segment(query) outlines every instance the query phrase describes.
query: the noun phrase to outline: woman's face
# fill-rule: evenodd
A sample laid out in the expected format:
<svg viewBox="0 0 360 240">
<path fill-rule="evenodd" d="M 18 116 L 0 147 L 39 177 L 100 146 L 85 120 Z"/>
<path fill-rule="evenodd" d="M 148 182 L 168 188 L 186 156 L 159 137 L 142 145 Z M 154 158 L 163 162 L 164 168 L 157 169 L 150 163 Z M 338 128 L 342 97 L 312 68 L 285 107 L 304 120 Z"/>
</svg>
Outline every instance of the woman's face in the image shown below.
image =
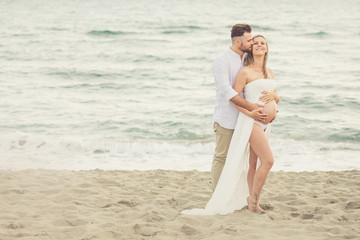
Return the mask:
<svg viewBox="0 0 360 240">
<path fill-rule="evenodd" d="M 262 37 L 255 37 L 253 41 L 253 44 L 252 49 L 253 55 L 266 55 L 264 54 L 268 52 L 267 46 L 267 43 L 265 39 Z"/>
</svg>

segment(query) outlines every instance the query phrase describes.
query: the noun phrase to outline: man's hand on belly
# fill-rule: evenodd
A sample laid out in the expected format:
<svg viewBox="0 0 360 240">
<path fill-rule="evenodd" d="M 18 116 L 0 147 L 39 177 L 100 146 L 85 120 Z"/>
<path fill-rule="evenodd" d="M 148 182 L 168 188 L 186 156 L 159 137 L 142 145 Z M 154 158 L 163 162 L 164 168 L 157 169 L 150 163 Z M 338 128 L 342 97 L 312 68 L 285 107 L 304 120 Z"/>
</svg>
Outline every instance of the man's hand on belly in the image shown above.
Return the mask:
<svg viewBox="0 0 360 240">
<path fill-rule="evenodd" d="M 251 111 L 250 113 L 250 117 L 257 121 L 262 122 L 266 121 L 267 119 L 267 114 L 265 113 L 264 112 L 262 108 L 258 107 L 257 108 Z"/>
</svg>

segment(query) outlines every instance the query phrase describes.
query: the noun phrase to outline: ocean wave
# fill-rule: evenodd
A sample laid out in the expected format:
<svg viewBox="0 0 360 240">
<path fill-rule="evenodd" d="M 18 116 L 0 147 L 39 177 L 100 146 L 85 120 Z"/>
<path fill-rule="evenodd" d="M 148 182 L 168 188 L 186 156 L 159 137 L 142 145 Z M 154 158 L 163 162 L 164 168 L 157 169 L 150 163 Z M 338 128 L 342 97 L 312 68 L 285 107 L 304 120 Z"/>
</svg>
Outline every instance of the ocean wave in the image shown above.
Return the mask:
<svg viewBox="0 0 360 240">
<path fill-rule="evenodd" d="M 271 27 L 266 26 L 262 26 L 253 24 L 250 24 L 253 30 L 260 31 L 276 31 L 276 29 Z M 234 26 L 232 25 L 227 25 L 226 28 L 230 29 Z M 259 34 L 261 34 L 260 32 Z"/>
<path fill-rule="evenodd" d="M 176 134 L 177 139 L 182 140 L 191 140 L 202 139 L 202 137 L 193 132 L 190 131 L 182 128 L 181 129 L 180 128 Z"/>
<path fill-rule="evenodd" d="M 187 31 L 179 30 L 168 30 L 166 31 L 162 31 L 162 34 L 183 34 L 187 33 Z"/>
<path fill-rule="evenodd" d="M 170 62 L 175 60 L 173 58 L 169 58 L 163 57 L 152 55 L 142 55 L 144 56 L 140 56 L 134 59 L 133 62 Z"/>
<path fill-rule="evenodd" d="M 113 36 L 120 35 L 133 34 L 134 32 L 115 31 L 107 30 L 94 30 L 87 32 L 88 35 L 99 36 Z"/>
<path fill-rule="evenodd" d="M 132 126 L 125 129 L 122 131 L 128 136 L 132 139 L 137 140 L 148 138 L 146 139 L 157 139 L 157 141 L 207 141 L 212 135 L 208 134 L 200 133 L 190 130 L 184 127 L 184 122 L 169 121 L 164 122 L 151 122 L 144 124 L 143 122 L 144 127 L 138 127 Z"/>
<path fill-rule="evenodd" d="M 254 30 L 259 31 L 276 31 L 276 29 L 271 27 L 256 25 L 251 25 Z"/>
<path fill-rule="evenodd" d="M 182 26 L 178 26 L 173 28 L 178 28 L 193 29 L 204 29 L 204 27 L 202 27 L 194 25 L 186 25 Z"/>
<path fill-rule="evenodd" d="M 314 32 L 310 33 L 300 34 L 301 35 L 309 37 L 320 38 L 322 38 L 330 35 L 330 34 L 324 31 L 317 31 L 319 32 Z"/>
<path fill-rule="evenodd" d="M 14 34 L 11 36 L 18 37 L 30 37 L 35 36 L 35 34 L 27 33 L 16 33 L 18 34 Z"/>
<path fill-rule="evenodd" d="M 315 97 L 309 96 L 303 96 L 301 97 L 295 98 L 291 98 L 283 97 L 283 101 L 288 104 L 292 105 L 307 106 L 311 105 L 312 107 L 317 106 L 322 106 L 324 102 L 320 101 L 321 100 Z"/>
<path fill-rule="evenodd" d="M 354 110 L 358 109 L 360 107 L 360 103 L 357 99 L 349 97 L 343 97 L 337 94 L 335 94 L 328 96 L 325 100 L 325 104 L 329 106 L 330 107 L 336 108 L 337 107 L 342 107 L 347 109 Z M 354 90 L 353 88 L 352 90 Z"/>
<path fill-rule="evenodd" d="M 211 167 L 212 157 L 214 150 L 215 142 L 181 141 L 127 141 L 117 142 L 95 141 L 75 136 L 64 136 L 60 137 L 30 134 L 22 132 L 17 133 L 5 134 L 0 135 L 0 151 L 2 158 L 0 162 L 0 169 L 32 169 L 36 168 L 51 169 L 85 170 L 98 168 L 103 169 L 143 170 L 158 169 L 187 170 L 196 169 L 202 171 L 209 171 Z M 273 171 L 312 171 L 316 170 L 325 171 L 347 169 L 359 169 L 356 153 L 360 151 L 358 145 L 342 143 L 328 143 L 308 141 L 297 141 L 290 139 L 272 139 L 270 141 L 276 161 Z M 339 163 L 338 158 L 344 158 Z"/>
<path fill-rule="evenodd" d="M 179 26 L 166 26 L 158 28 L 160 29 L 187 29 L 191 30 L 194 29 L 205 29 L 205 28 L 200 26 L 194 25 L 181 25 Z"/>
<path fill-rule="evenodd" d="M 203 154 L 208 153 L 213 150 L 214 143 L 205 142 L 203 143 L 199 142 L 177 141 L 168 142 L 164 141 L 131 141 L 117 142 L 95 141 L 84 139 L 78 136 L 66 136 L 58 137 L 42 135 L 38 135 L 21 132 L 17 132 L 15 133 L 0 135 L 0 149 L 4 151 L 15 151 L 32 152 L 34 153 L 45 152 L 57 154 L 66 153 L 71 153 L 98 154 L 109 153 L 127 155 L 150 154 Z"/>
<path fill-rule="evenodd" d="M 274 134 L 281 138 L 285 138 L 297 140 L 310 140 L 315 142 L 324 143 L 360 143 L 360 129 L 352 127 L 337 127 L 338 123 L 337 119 L 329 118 L 320 118 L 306 114 L 298 115 L 296 114 L 292 116 L 282 117 L 280 116 L 277 122 L 274 123 L 273 130 Z M 322 114 L 319 111 L 318 114 Z"/>
<path fill-rule="evenodd" d="M 47 73 L 48 75 L 53 76 L 58 76 L 62 78 L 68 79 L 79 78 L 89 79 L 96 78 L 115 78 L 123 76 L 123 74 L 121 73 L 111 73 L 98 72 L 90 71 L 86 72 L 74 70 L 70 70 L 66 71 L 51 71 Z"/>
<path fill-rule="evenodd" d="M 206 28 L 200 26 L 194 25 L 182 25 L 180 26 L 166 26 L 158 28 L 160 29 L 165 29 L 160 33 L 165 34 L 185 34 L 191 32 L 192 32 L 195 30 L 201 30 Z"/>
<path fill-rule="evenodd" d="M 134 87 L 134 84 L 132 83 L 128 83 L 124 82 L 126 83 L 93 83 L 95 84 L 84 83 L 72 84 L 64 85 L 58 88 L 69 89 L 75 89 L 98 90 L 103 89 L 116 90 L 120 90 L 129 89 Z M 53 88 L 55 87 L 51 87 L 49 88 Z"/>
<path fill-rule="evenodd" d="M 338 151 L 360 151 L 360 146 L 356 145 L 357 146 L 324 146 L 319 148 L 320 151 L 335 151 L 333 150 Z"/>
<path fill-rule="evenodd" d="M 57 31 L 66 31 L 70 29 L 56 27 L 51 27 L 50 30 Z"/>
<path fill-rule="evenodd" d="M 289 107 L 295 106 L 298 108 L 304 108 L 309 109 L 309 107 L 318 111 L 324 112 L 326 111 L 333 110 L 340 111 L 339 107 L 342 107 L 341 110 L 348 109 L 352 111 L 356 111 L 360 106 L 360 102 L 355 98 L 349 97 L 345 97 L 342 95 L 336 94 L 332 94 L 332 95 L 321 97 L 304 96 L 296 98 L 291 98 L 284 96 L 281 102 Z M 346 90 L 355 90 L 353 88 Z M 340 87 L 336 89 L 340 90 Z"/>
<path fill-rule="evenodd" d="M 331 134 L 329 134 L 329 140 L 335 142 L 350 142 L 359 143 L 360 141 L 360 130 L 358 129 L 353 128 L 349 127 L 345 127 L 347 128 L 343 128 Z"/>
</svg>

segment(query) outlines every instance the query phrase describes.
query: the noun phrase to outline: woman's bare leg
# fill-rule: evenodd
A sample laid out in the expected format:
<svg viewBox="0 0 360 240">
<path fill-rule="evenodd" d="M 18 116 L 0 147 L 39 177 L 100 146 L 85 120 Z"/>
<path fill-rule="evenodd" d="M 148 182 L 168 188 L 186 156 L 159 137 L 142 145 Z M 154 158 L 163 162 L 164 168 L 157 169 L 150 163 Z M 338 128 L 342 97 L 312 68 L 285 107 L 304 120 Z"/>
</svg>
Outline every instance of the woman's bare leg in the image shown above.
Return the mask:
<svg viewBox="0 0 360 240">
<path fill-rule="evenodd" d="M 255 153 L 251 147 L 250 148 L 249 166 L 249 168 L 247 178 L 248 185 L 249 189 L 249 195 L 251 195 L 253 188 L 253 184 L 254 178 L 256 171 L 258 157 Z M 256 210 L 261 212 L 265 211 L 260 207 L 259 202 L 256 205 Z M 260 197 L 259 195 L 258 198 Z"/>
<path fill-rule="evenodd" d="M 254 177 L 252 190 L 250 196 L 248 200 L 251 204 L 249 206 L 249 210 L 254 212 L 259 201 L 260 193 L 265 182 L 269 172 L 274 163 L 274 159 L 267 139 L 265 133 L 259 125 L 255 123 L 249 140 L 252 149 L 256 155 L 260 158 L 261 164 L 255 173 Z"/>
<path fill-rule="evenodd" d="M 257 161 L 258 156 L 255 153 L 251 147 L 250 148 L 249 166 L 249 168 L 247 178 L 248 186 L 249 190 L 249 194 L 251 195 L 253 187 L 253 183 L 254 177 L 256 171 Z"/>
</svg>

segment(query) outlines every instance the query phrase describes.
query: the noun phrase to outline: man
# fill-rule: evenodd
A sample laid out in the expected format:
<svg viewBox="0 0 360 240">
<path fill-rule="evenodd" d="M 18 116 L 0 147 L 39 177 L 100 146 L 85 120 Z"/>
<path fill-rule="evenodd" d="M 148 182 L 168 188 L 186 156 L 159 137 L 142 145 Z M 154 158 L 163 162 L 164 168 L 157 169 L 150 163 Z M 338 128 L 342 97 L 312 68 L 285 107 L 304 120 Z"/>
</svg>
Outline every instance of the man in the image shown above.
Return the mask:
<svg viewBox="0 0 360 240">
<path fill-rule="evenodd" d="M 216 104 L 213 118 L 214 130 L 216 137 L 216 147 L 211 171 L 212 175 L 212 188 L 214 191 L 225 163 L 230 143 L 235 127 L 238 115 L 238 110 L 231 104 L 233 103 L 250 111 L 254 111 L 257 113 L 254 119 L 260 121 L 266 120 L 266 114 L 264 114 L 257 104 L 253 104 L 246 101 L 243 94 L 236 92 L 233 88 L 237 74 L 243 65 L 243 61 L 249 51 L 250 53 L 253 42 L 251 31 L 252 31 L 251 26 L 247 24 L 237 24 L 232 27 L 231 34 L 232 46 L 217 55 L 213 63 L 212 69 L 216 84 Z"/>
</svg>

